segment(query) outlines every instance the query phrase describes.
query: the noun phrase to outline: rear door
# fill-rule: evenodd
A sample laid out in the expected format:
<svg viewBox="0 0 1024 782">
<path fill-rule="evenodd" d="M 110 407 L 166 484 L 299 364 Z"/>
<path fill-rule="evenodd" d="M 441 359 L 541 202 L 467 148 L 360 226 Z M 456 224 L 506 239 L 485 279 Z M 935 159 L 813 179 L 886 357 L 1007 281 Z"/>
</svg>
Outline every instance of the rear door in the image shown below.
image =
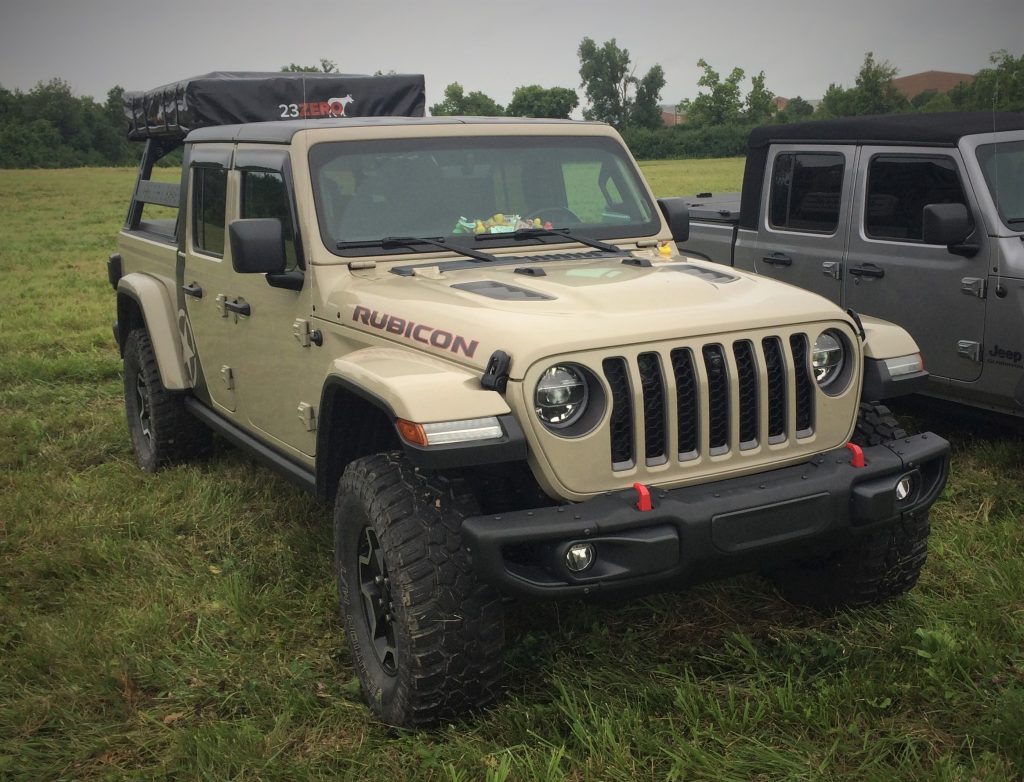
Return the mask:
<svg viewBox="0 0 1024 782">
<path fill-rule="evenodd" d="M 845 305 L 851 309 L 897 323 L 908 330 L 922 349 L 926 367 L 933 376 L 971 382 L 980 376 L 985 313 L 984 287 L 987 271 L 988 240 L 983 229 L 971 239 L 981 244 L 980 252 L 970 257 L 953 254 L 945 246 L 925 244 L 922 240 L 922 214 L 924 205 L 939 203 L 964 203 L 976 220 L 980 214 L 974 195 L 965 179 L 958 150 L 925 151 L 903 147 L 863 147 L 859 160 L 856 181 L 855 209 L 848 253 L 845 286 Z"/>
<path fill-rule="evenodd" d="M 735 251 L 735 266 L 807 289 L 841 304 L 842 291 L 841 276 L 846 247 L 848 218 L 852 196 L 855 148 L 829 145 L 774 145 L 770 151 L 765 171 L 762 202 L 757 231 L 740 230 Z"/>
</svg>

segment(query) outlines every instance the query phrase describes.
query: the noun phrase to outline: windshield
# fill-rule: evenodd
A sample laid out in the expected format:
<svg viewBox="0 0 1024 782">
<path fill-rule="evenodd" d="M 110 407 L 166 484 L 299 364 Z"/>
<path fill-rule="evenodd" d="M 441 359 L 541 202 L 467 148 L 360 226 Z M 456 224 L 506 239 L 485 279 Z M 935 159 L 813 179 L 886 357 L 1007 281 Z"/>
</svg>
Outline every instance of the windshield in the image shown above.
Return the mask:
<svg viewBox="0 0 1024 782">
<path fill-rule="evenodd" d="M 408 246 L 345 247 L 352 242 L 375 242 L 387 237 L 434 237 L 450 243 L 472 243 L 477 236 L 488 235 L 490 248 L 503 246 L 502 234 L 508 234 L 507 244 L 516 244 L 515 230 L 564 228 L 593 239 L 654 235 L 661 228 L 657 213 L 623 147 L 610 138 L 518 136 L 400 139 L 321 143 L 310 148 L 310 162 L 320 231 L 325 245 L 338 255 L 408 253 Z M 547 240 L 566 242 L 566 237 L 553 236 Z"/>
<path fill-rule="evenodd" d="M 985 177 L 990 192 L 1003 222 L 1009 227 L 1016 231 L 1024 230 L 1024 140 L 1003 143 L 982 145 L 977 148 L 977 156 Z"/>
</svg>

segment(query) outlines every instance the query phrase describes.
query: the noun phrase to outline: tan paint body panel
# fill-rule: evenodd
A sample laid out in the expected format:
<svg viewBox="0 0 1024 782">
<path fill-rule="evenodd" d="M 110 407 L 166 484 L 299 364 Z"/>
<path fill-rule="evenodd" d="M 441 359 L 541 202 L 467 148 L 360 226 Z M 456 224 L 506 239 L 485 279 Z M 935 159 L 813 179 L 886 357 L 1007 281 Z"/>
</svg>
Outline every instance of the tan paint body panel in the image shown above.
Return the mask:
<svg viewBox="0 0 1024 782">
<path fill-rule="evenodd" d="M 918 353 L 920 349 L 911 335 L 901 326 L 876 318 L 862 315 L 861 320 L 864 327 L 866 338 L 863 346 L 865 357 L 877 360 L 905 356 Z"/>
</svg>

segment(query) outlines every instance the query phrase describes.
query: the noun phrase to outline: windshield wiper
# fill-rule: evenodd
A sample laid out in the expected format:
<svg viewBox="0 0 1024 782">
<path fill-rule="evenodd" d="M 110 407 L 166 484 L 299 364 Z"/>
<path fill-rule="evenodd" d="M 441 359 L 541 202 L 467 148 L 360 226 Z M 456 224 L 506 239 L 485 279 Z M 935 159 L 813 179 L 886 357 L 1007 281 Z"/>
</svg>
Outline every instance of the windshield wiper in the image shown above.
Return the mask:
<svg viewBox="0 0 1024 782">
<path fill-rule="evenodd" d="M 495 256 L 489 254 L 455 245 L 448 245 L 442 237 L 385 237 L 378 240 L 343 241 L 336 244 L 337 249 L 352 249 L 378 247 L 385 249 L 391 249 L 401 247 L 414 247 L 422 245 L 427 245 L 436 247 L 469 257 L 477 261 L 492 262 L 496 260 Z"/>
<path fill-rule="evenodd" d="M 624 254 L 630 252 L 613 245 L 584 237 L 575 234 L 566 228 L 551 229 L 541 228 L 522 228 L 509 233 L 479 234 L 474 237 L 478 241 L 506 239 L 510 237 L 519 240 L 549 236 L 561 237 L 584 245 L 608 252 L 619 254 Z"/>
</svg>

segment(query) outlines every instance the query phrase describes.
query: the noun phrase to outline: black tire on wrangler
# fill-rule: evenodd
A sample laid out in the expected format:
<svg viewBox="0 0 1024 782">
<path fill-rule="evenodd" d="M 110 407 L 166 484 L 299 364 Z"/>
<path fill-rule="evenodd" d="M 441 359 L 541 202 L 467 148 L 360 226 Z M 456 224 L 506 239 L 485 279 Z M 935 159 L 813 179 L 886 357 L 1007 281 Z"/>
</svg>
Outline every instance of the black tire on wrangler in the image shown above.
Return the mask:
<svg viewBox="0 0 1024 782">
<path fill-rule="evenodd" d="M 476 510 L 473 499 L 460 491 L 459 482 L 419 472 L 400 454 L 384 454 L 357 459 L 348 465 L 340 481 L 334 512 L 335 571 L 342 617 L 364 696 L 375 716 L 389 724 L 404 727 L 425 727 L 461 718 L 493 704 L 500 695 L 503 667 L 504 623 L 500 596 L 490 587 L 477 580 L 461 540 L 461 521 Z"/>
<path fill-rule="evenodd" d="M 909 591 L 916 584 L 927 556 L 927 540 L 930 533 L 929 515 L 926 509 L 913 516 L 907 516 L 893 526 L 861 535 L 850 547 L 823 560 L 798 560 L 770 573 L 769 577 L 784 598 L 791 602 L 827 611 L 880 603 Z M 863 447 L 874 446 L 906 437 L 906 433 L 886 405 L 862 402 L 852 442 Z"/>
<path fill-rule="evenodd" d="M 906 437 L 906 433 L 888 407 L 882 404 L 861 402 L 857 423 L 851 440 L 854 444 L 864 447 L 877 445 Z"/>
<path fill-rule="evenodd" d="M 197 458 L 209 452 L 212 442 L 212 432 L 184 408 L 184 393 L 169 391 L 163 386 L 151 341 L 146 329 L 134 329 L 127 335 L 124 351 L 124 396 L 128 424 L 138 465 L 148 472 L 154 472 L 165 464 Z"/>
</svg>

